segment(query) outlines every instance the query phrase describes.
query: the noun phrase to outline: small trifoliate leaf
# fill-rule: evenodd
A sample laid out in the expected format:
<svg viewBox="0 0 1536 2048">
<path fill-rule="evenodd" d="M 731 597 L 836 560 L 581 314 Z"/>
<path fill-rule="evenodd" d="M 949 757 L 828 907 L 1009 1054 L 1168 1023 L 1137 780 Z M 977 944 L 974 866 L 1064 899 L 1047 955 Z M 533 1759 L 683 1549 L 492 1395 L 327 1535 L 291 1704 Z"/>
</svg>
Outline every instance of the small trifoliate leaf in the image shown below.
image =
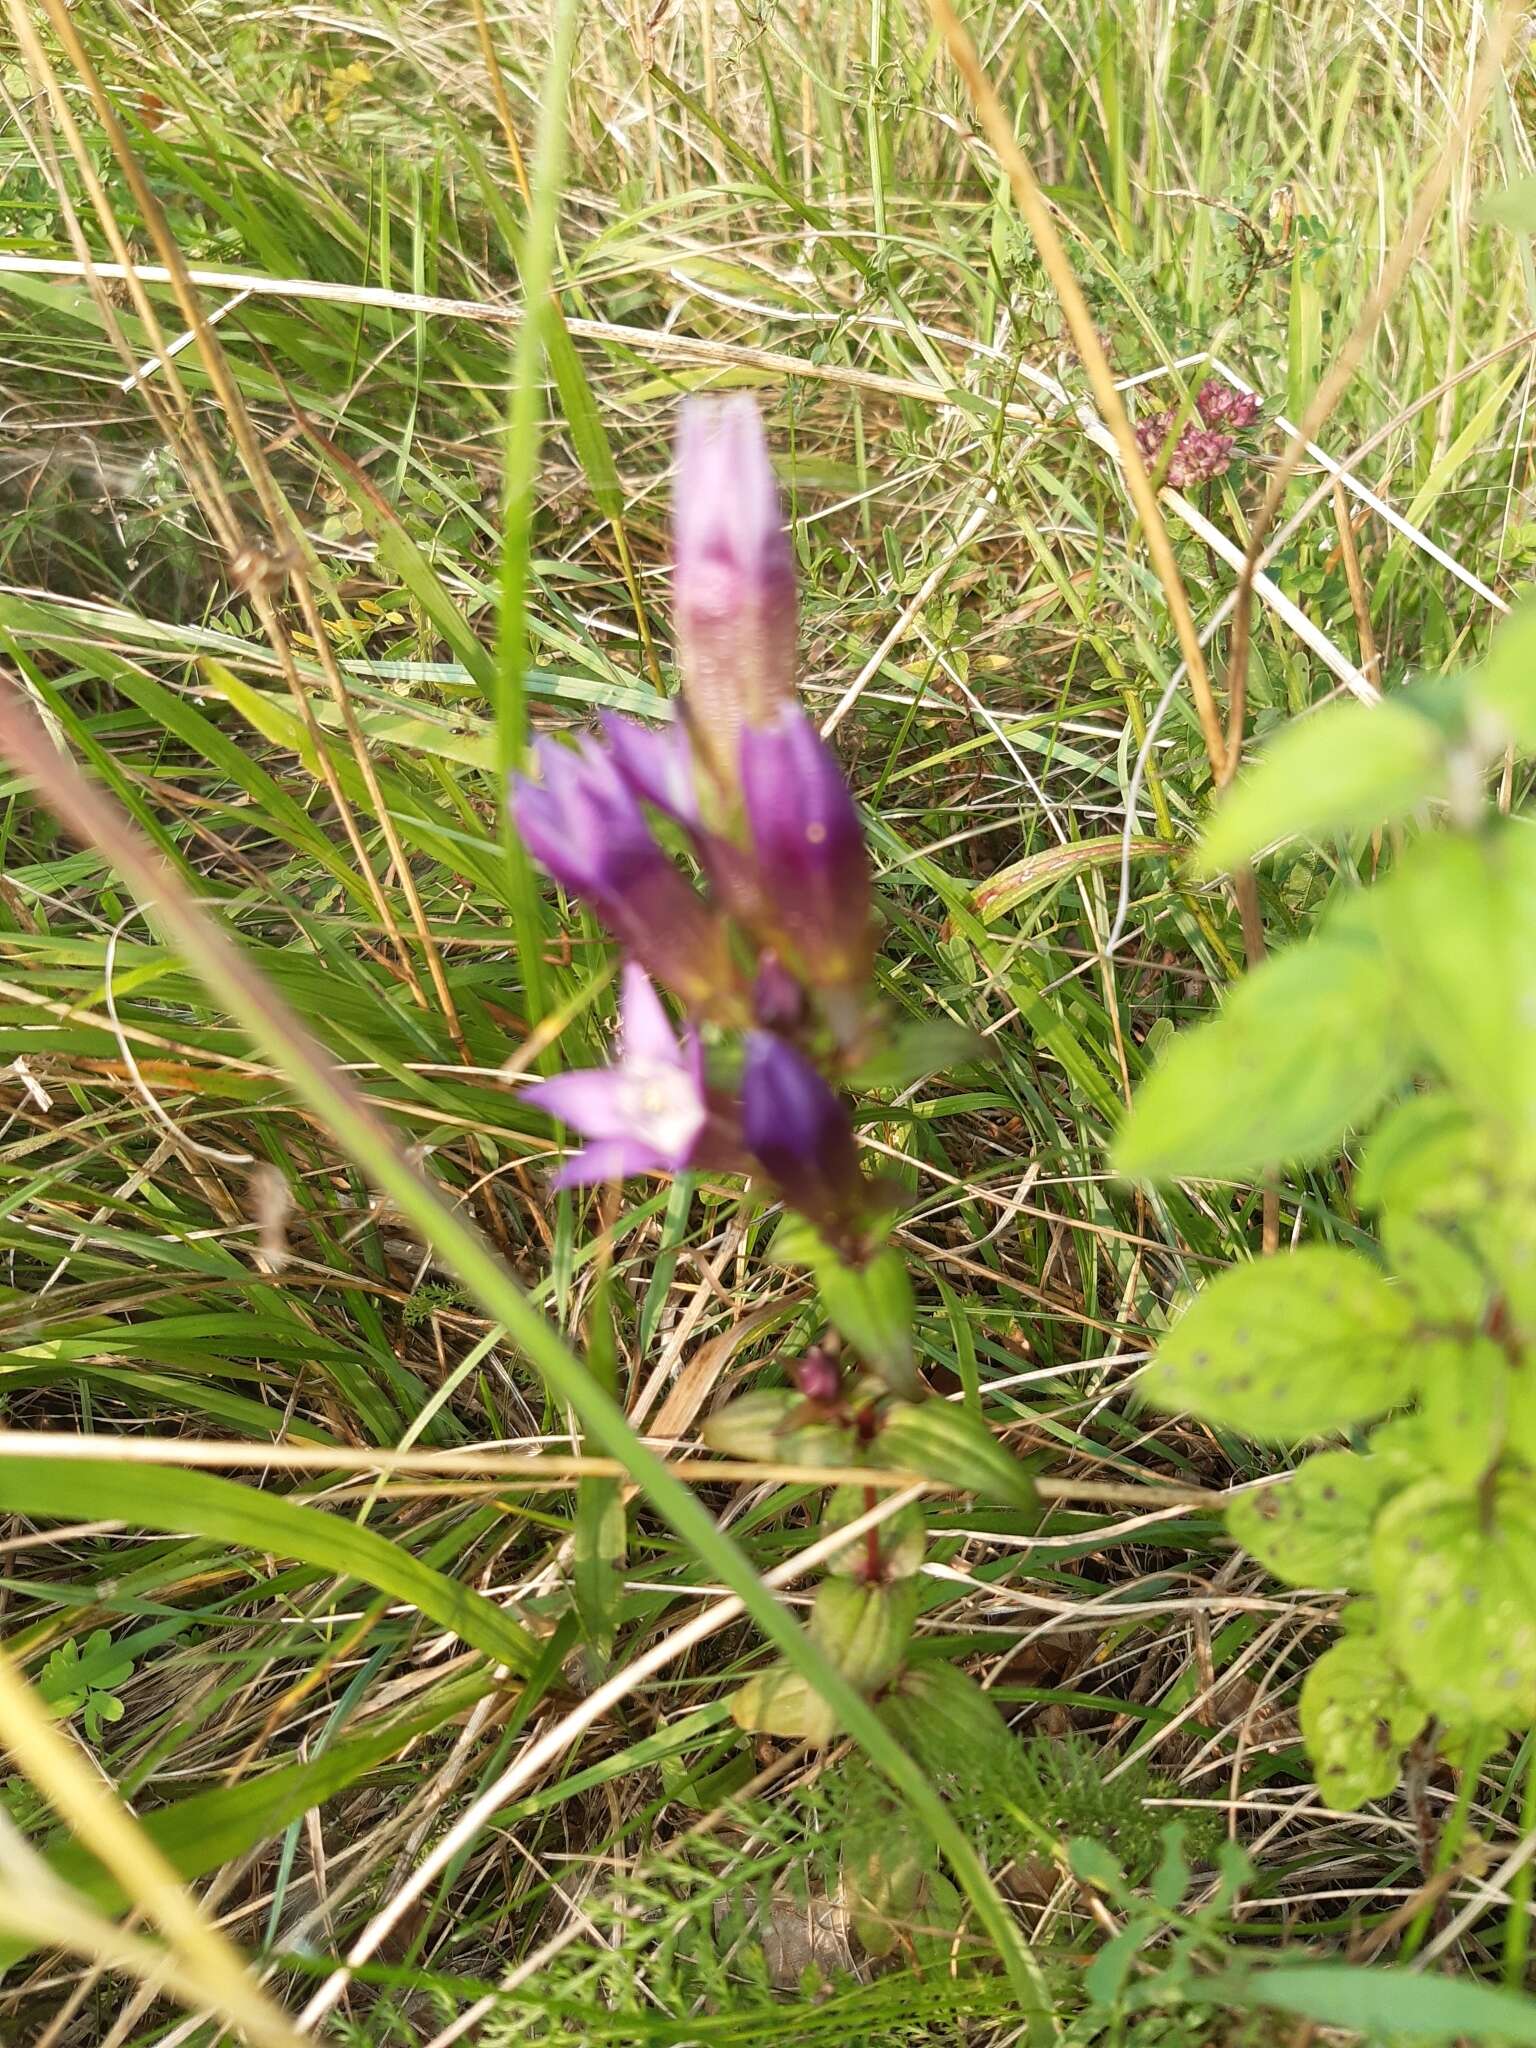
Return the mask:
<svg viewBox="0 0 1536 2048">
<path fill-rule="evenodd" d="M 1349 1637 L 1328 1649 L 1308 1671 L 1300 1697 L 1300 1728 L 1324 1801 L 1330 1806 L 1351 1811 L 1392 1791 L 1399 1779 L 1401 1751 L 1416 1737 L 1429 1717 L 1426 1708 L 1411 1696 L 1375 1637 Z"/>
<path fill-rule="evenodd" d="M 1184 1411 L 1267 1442 L 1288 1443 L 1366 1421 L 1408 1398 L 1413 1388 L 1411 1311 L 1404 1295 L 1361 1255 L 1327 1246 L 1311 1246 L 1228 1269 L 1199 1293 L 1163 1341 L 1145 1382 L 1148 1397 L 1164 1409 Z"/>
<path fill-rule="evenodd" d="M 1141 1085 L 1114 1149 L 1116 1170 L 1136 1179 L 1243 1177 L 1282 1163 L 1309 1163 L 1333 1152 L 1349 1129 L 1364 1122 L 1411 1072 L 1411 1054 L 1391 976 L 1369 931 L 1354 923 L 1269 959 L 1238 984 L 1218 1015 L 1177 1038 Z"/>
<path fill-rule="evenodd" d="M 1198 871 L 1210 876 L 1238 867 L 1279 840 L 1295 836 L 1314 839 L 1377 826 L 1405 816 L 1444 791 L 1447 773 L 1444 741 L 1432 722 L 1396 699 L 1373 706 L 1357 703 L 1338 704 L 1289 724 L 1270 742 L 1216 810 L 1197 852 Z"/>
<path fill-rule="evenodd" d="M 1404 1482 L 1391 1465 L 1347 1451 L 1329 1451 L 1310 1458 L 1284 1483 L 1239 1494 L 1226 1511 L 1229 1533 L 1278 1578 L 1293 1586 L 1352 1588 L 1369 1584 L 1371 1527 L 1382 1502 Z"/>
<path fill-rule="evenodd" d="M 1536 1716 L 1536 1503 L 1527 1477 L 1504 1479 L 1488 1495 L 1475 1495 L 1435 1477 L 1409 1489 L 1388 1504 L 1376 1525 L 1372 1564 L 1388 1649 L 1413 1691 L 1438 1718 L 1458 1727 L 1472 1722 L 1514 1728 Z"/>
</svg>

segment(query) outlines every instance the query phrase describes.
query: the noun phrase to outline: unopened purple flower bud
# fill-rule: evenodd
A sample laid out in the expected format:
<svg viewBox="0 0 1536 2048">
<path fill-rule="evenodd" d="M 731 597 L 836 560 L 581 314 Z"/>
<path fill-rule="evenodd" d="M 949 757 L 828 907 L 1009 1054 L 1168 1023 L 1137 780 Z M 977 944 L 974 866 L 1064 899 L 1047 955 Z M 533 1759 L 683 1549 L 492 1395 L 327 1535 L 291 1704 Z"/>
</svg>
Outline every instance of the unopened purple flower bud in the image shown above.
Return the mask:
<svg viewBox="0 0 1536 2048">
<path fill-rule="evenodd" d="M 537 783 L 515 776 L 512 791 L 513 816 L 526 847 L 567 892 L 584 900 L 649 973 L 705 1012 L 738 1008 L 737 978 L 724 922 L 701 898 L 653 838 L 635 793 L 610 754 L 587 738 L 572 749 L 546 738 L 534 750 L 542 777 Z"/>
<path fill-rule="evenodd" d="M 797 626 L 794 557 L 756 403 L 747 395 L 720 399 L 690 398 L 680 408 L 673 503 L 674 615 L 677 655 L 686 707 L 694 733 L 722 788 L 733 789 L 742 728 L 763 724 L 795 696 Z"/>
<path fill-rule="evenodd" d="M 1182 434 L 1167 468 L 1166 481 L 1175 488 L 1184 488 L 1211 480 L 1225 473 L 1230 465 L 1234 444 L 1234 435 L 1190 425 Z"/>
<path fill-rule="evenodd" d="M 761 1029 L 790 1036 L 805 1023 L 807 1007 L 804 989 L 772 949 L 763 952 L 753 986 L 752 1003 L 754 1019 Z"/>
<path fill-rule="evenodd" d="M 746 1148 L 778 1187 L 787 1202 L 811 1220 L 829 1241 L 840 1244 L 856 1238 L 869 1210 L 871 1191 L 860 1170 L 853 1130 L 845 1106 L 813 1065 L 787 1042 L 768 1033 L 753 1030 L 746 1037 L 742 1085 L 742 1131 Z"/>
<path fill-rule="evenodd" d="M 758 912 L 767 936 L 806 982 L 817 989 L 841 991 L 859 987 L 869 975 L 874 953 L 870 867 L 857 811 L 836 757 L 811 722 L 796 706 L 782 710 L 771 725 L 744 733 L 741 751 L 741 782 L 758 896 Z"/>
<path fill-rule="evenodd" d="M 1222 429 L 1231 432 L 1240 431 L 1254 423 L 1260 413 L 1260 401 L 1256 394 L 1239 390 L 1219 378 L 1205 379 L 1196 393 L 1196 408 L 1205 427 Z"/>
<path fill-rule="evenodd" d="M 838 1401 L 841 1391 L 841 1372 L 836 1358 L 824 1347 L 816 1345 L 797 1360 L 793 1368 L 793 1377 L 796 1388 L 808 1400 L 822 1406 L 832 1406 Z"/>
</svg>

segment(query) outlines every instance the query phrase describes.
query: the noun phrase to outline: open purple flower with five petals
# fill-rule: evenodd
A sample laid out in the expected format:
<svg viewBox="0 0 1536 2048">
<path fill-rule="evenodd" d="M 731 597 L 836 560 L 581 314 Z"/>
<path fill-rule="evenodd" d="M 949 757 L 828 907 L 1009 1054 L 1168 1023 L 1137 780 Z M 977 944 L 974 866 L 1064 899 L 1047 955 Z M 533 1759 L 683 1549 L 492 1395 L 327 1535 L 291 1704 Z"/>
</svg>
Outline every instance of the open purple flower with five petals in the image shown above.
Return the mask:
<svg viewBox="0 0 1536 2048">
<path fill-rule="evenodd" d="M 533 1083 L 527 1092 L 542 1111 L 568 1124 L 589 1142 L 559 1170 L 556 1187 L 585 1185 L 652 1172 L 677 1173 L 694 1164 L 707 1164 L 735 1153 L 705 1079 L 703 1056 L 697 1034 L 689 1029 L 679 1041 L 652 984 L 643 971 L 632 964 L 624 968 L 621 995 L 621 1033 L 618 1058 L 610 1067 L 572 1071 Z"/>
</svg>

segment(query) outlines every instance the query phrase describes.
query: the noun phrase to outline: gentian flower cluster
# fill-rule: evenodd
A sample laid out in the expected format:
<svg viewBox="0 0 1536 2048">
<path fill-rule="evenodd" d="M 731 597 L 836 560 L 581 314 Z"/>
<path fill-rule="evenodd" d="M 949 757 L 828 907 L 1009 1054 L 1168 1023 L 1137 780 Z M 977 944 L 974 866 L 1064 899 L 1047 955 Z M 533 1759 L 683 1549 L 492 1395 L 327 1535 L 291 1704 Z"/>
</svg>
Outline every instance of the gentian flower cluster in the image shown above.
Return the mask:
<svg viewBox="0 0 1536 2048">
<path fill-rule="evenodd" d="M 1239 435 L 1257 420 L 1261 406 L 1256 395 L 1238 390 L 1215 377 L 1203 381 L 1195 396 L 1196 418 L 1187 423 L 1166 460 L 1164 480 L 1174 488 L 1184 488 L 1217 478 L 1229 469 Z M 1150 470 L 1163 463 L 1165 447 L 1177 416 L 1176 409 L 1167 408 L 1139 418 L 1133 431 L 1140 451 Z"/>
<path fill-rule="evenodd" d="M 683 716 L 667 728 L 605 715 L 599 737 L 540 739 L 534 750 L 535 776 L 514 779 L 512 809 L 525 845 L 558 883 L 603 923 L 624 951 L 620 1055 L 612 1067 L 535 1083 L 534 1098 L 588 1141 L 560 1172 L 564 1186 L 690 1168 L 750 1172 L 766 1181 L 844 1256 L 856 1262 L 878 1201 L 860 1168 L 849 1114 L 830 1078 L 868 1030 L 875 936 L 869 859 L 856 809 L 836 758 L 798 703 L 795 684 L 796 599 L 793 555 L 756 405 L 743 398 L 686 401 L 681 415 L 673 512 L 675 620 Z M 678 997 L 688 1020 L 676 1036 L 654 984 Z M 710 1030 L 715 1065 L 735 1071 L 734 1086 L 711 1081 L 703 1031 Z"/>
</svg>

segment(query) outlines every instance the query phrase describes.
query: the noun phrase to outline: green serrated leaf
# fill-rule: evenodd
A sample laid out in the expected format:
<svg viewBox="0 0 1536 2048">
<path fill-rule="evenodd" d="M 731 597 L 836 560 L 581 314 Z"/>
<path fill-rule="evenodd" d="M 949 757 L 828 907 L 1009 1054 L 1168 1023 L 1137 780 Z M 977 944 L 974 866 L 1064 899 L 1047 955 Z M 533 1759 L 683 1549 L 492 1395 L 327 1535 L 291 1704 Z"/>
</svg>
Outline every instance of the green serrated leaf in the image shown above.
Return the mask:
<svg viewBox="0 0 1536 2048">
<path fill-rule="evenodd" d="M 1309 1163 L 1333 1152 L 1349 1129 L 1364 1122 L 1411 1072 L 1411 1044 L 1402 1029 L 1400 1007 L 1375 940 L 1358 923 L 1271 958 L 1238 984 L 1218 1016 L 1178 1037 L 1142 1084 L 1114 1149 L 1116 1169 L 1129 1177 L 1148 1180 L 1252 1175 L 1282 1163 Z"/>
<path fill-rule="evenodd" d="M 1375 707 L 1355 702 L 1336 705 L 1286 726 L 1226 797 L 1208 826 L 1197 854 L 1198 871 L 1211 876 L 1241 865 L 1280 840 L 1295 836 L 1314 839 L 1377 826 L 1406 815 L 1445 790 L 1445 743 L 1433 724 L 1406 704 L 1391 699 Z"/>
<path fill-rule="evenodd" d="M 1307 1673 L 1301 1692 L 1300 1719 L 1303 1738 L 1325 1802 L 1351 1812 L 1372 1799 L 1387 1796 L 1399 1781 L 1401 1752 L 1419 1733 L 1429 1716 L 1423 1704 L 1412 1697 L 1390 1663 L 1378 1638 L 1350 1637 L 1329 1648 Z"/>
<path fill-rule="evenodd" d="M 1145 1383 L 1149 1398 L 1165 1409 L 1190 1412 L 1206 1421 L 1243 1431 L 1261 1441 L 1287 1443 L 1362 1423 L 1407 1399 L 1413 1389 L 1412 1316 L 1406 1297 L 1361 1255 L 1327 1246 L 1311 1246 L 1230 1269 L 1205 1286 L 1165 1338 Z"/>
<path fill-rule="evenodd" d="M 1425 1055 L 1498 1135 L 1500 1154 L 1518 1170 L 1536 1163 L 1536 830 L 1507 821 L 1479 837 L 1432 836 L 1411 848 L 1396 873 L 1374 893 L 1383 942 L 1398 970 L 1396 978 L 1406 1022 Z"/>
<path fill-rule="evenodd" d="M 1371 1529 L 1382 1502 L 1404 1482 L 1393 1465 L 1346 1451 L 1331 1451 L 1312 1456 L 1286 1482 L 1238 1495 L 1226 1512 L 1229 1533 L 1276 1576 L 1292 1586 L 1354 1588 L 1369 1584 Z"/>
<path fill-rule="evenodd" d="M 1503 738 L 1525 752 L 1536 746 L 1536 592 L 1526 591 L 1494 633 L 1485 662 L 1470 678 L 1469 684 L 1473 705 L 1493 722 Z M 1536 181 L 1527 181 L 1535 192 Z"/>
<path fill-rule="evenodd" d="M 1410 1686 L 1432 1712 L 1454 1726 L 1477 1722 L 1513 1728 L 1536 1716 L 1536 1503 L 1527 1477 L 1509 1477 L 1484 1495 L 1473 1495 L 1437 1477 L 1420 1483 L 1390 1502 L 1379 1519 L 1373 1543 L 1372 1564 L 1387 1646 Z"/>
</svg>

